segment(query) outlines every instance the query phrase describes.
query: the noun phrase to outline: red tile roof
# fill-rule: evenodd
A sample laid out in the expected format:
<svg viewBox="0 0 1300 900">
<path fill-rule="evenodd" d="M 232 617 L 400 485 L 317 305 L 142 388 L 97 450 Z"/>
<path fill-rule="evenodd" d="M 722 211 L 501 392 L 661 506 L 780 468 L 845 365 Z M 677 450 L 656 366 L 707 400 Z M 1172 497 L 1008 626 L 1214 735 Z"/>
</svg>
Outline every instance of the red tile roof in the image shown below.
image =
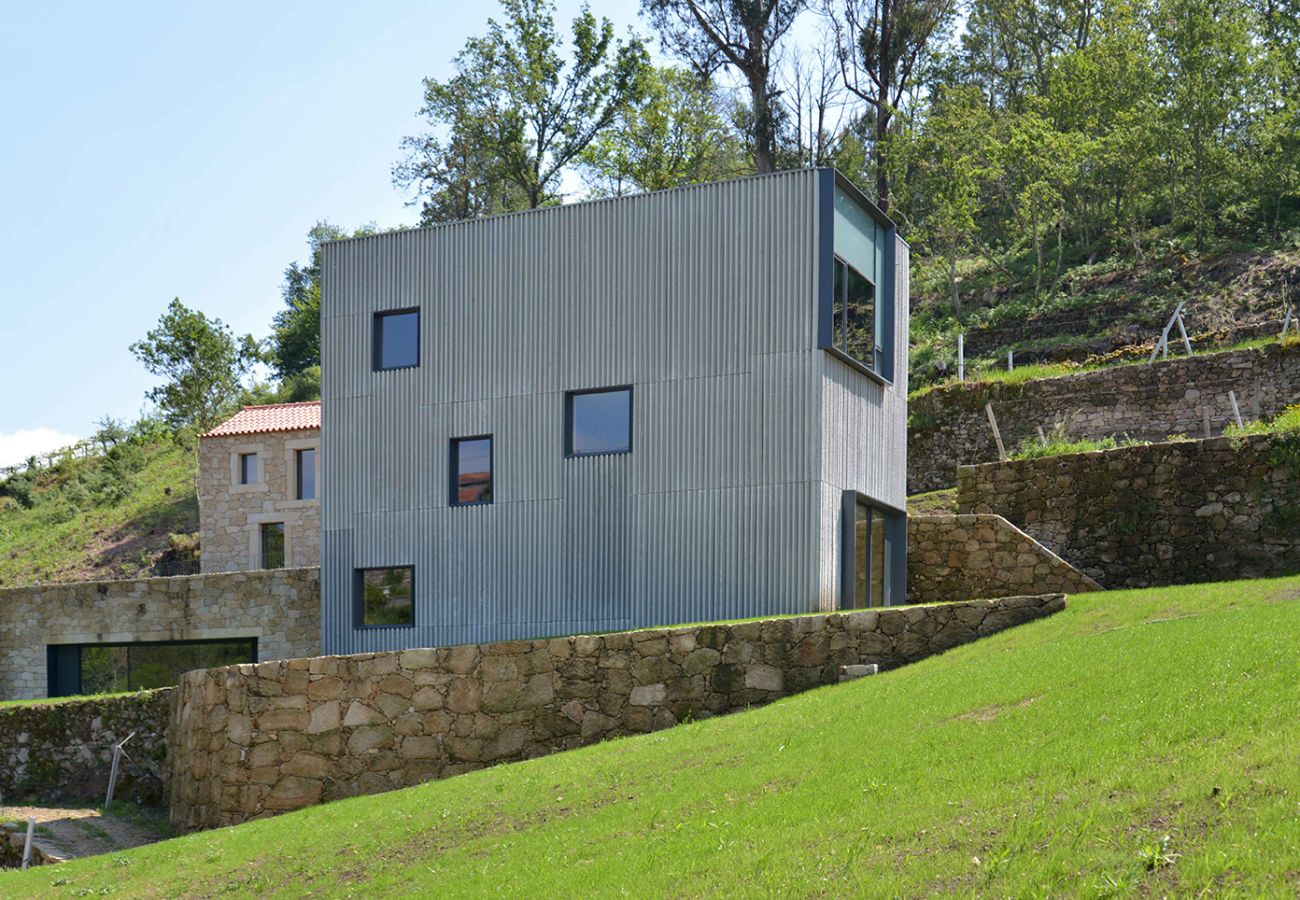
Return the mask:
<svg viewBox="0 0 1300 900">
<path fill-rule="evenodd" d="M 319 401 L 251 406 L 246 406 L 240 412 L 202 436 L 214 437 L 309 429 L 319 429 L 321 425 L 321 405 Z"/>
</svg>

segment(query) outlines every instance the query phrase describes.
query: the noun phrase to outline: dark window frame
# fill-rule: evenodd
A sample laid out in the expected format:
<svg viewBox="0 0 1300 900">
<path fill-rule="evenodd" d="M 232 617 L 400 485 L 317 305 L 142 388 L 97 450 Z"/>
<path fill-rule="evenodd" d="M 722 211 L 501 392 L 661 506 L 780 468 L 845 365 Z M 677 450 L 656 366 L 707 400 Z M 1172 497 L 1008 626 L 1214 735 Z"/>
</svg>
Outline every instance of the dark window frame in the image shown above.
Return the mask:
<svg viewBox="0 0 1300 900">
<path fill-rule="evenodd" d="M 295 500 L 318 500 L 317 480 L 315 471 L 316 455 L 319 451 L 318 447 L 295 448 L 295 473 L 296 481 Z M 308 497 L 303 496 L 303 455 L 308 452 L 313 453 L 312 496 Z"/>
<path fill-rule="evenodd" d="M 847 490 L 842 493 L 841 511 L 840 608 L 843 612 L 896 605 L 899 601 L 894 595 L 896 558 L 895 547 L 900 531 L 906 536 L 906 513 L 857 491 Z M 857 606 L 856 573 L 857 545 L 856 516 L 858 504 L 865 505 L 882 517 L 884 571 L 881 579 L 883 596 L 878 607 Z M 869 586 L 873 580 L 868 556 L 867 582 Z"/>
<path fill-rule="evenodd" d="M 397 371 L 421 367 L 421 342 L 422 314 L 419 306 L 375 311 L 372 318 L 372 372 Z M 383 318 L 412 313 L 416 314 L 415 329 L 415 361 L 411 364 L 396 366 L 382 366 L 383 356 L 382 336 L 383 330 L 381 322 Z"/>
<path fill-rule="evenodd" d="M 287 523 L 283 521 L 259 522 L 259 566 L 261 570 L 271 570 L 285 568 L 287 563 Z M 267 554 L 267 528 L 278 525 L 280 527 L 281 543 L 281 553 L 280 564 L 276 566 L 268 565 Z"/>
<path fill-rule="evenodd" d="M 259 640 L 256 636 L 207 639 L 197 639 L 150 641 L 87 642 L 66 644 L 47 644 L 47 697 L 77 696 L 82 694 L 82 668 L 81 653 L 84 649 L 149 646 L 179 646 L 247 643 L 250 648 L 251 663 L 259 662 Z M 64 687 L 70 687 L 57 672 L 62 671 L 66 677 L 69 672 L 75 656 L 75 678 L 67 679 L 76 685 L 69 693 L 64 691 Z M 129 660 L 128 656 L 128 681 L 129 677 Z"/>
<path fill-rule="evenodd" d="M 883 386 L 892 386 L 895 380 L 896 352 L 900 337 L 895 332 L 895 313 L 899 239 L 896 224 L 882 211 L 853 183 L 834 168 L 818 169 L 819 180 L 818 201 L 818 347 L 855 370 Z M 883 264 L 875 282 L 875 303 L 879 311 L 879 333 L 873 336 L 880 350 L 872 367 L 835 347 L 833 329 L 834 303 L 834 268 L 837 258 L 834 248 L 835 194 L 837 187 L 884 230 Z"/>
<path fill-rule="evenodd" d="M 413 629 L 416 624 L 416 568 L 414 564 L 354 567 L 353 591 L 354 597 L 354 629 L 368 631 L 399 629 Z M 410 570 L 411 596 L 411 611 L 410 622 L 395 624 L 366 624 L 364 602 L 364 573 L 375 571 L 387 571 L 395 569 L 406 569 Z"/>
<path fill-rule="evenodd" d="M 450 439 L 449 454 L 449 505 L 453 507 L 493 506 L 495 495 L 495 443 L 493 434 L 485 434 L 455 437 Z M 483 440 L 488 441 L 488 499 L 466 502 L 459 500 L 460 454 L 460 445 L 466 442 Z"/>
<path fill-rule="evenodd" d="M 566 459 L 624 455 L 631 454 L 634 448 L 634 411 L 635 399 L 633 385 L 625 384 L 615 386 L 586 389 L 577 389 L 566 391 L 564 399 L 564 453 Z M 577 396 L 617 392 L 626 392 L 628 396 L 628 433 L 626 449 L 575 452 L 573 448 L 573 398 Z"/>
<path fill-rule="evenodd" d="M 255 451 L 251 452 L 238 453 L 239 458 L 238 467 L 240 485 L 251 485 L 259 483 L 260 469 L 259 453 Z M 251 458 L 254 462 L 255 467 L 254 474 L 254 478 L 249 481 L 248 474 L 248 460 Z"/>
</svg>

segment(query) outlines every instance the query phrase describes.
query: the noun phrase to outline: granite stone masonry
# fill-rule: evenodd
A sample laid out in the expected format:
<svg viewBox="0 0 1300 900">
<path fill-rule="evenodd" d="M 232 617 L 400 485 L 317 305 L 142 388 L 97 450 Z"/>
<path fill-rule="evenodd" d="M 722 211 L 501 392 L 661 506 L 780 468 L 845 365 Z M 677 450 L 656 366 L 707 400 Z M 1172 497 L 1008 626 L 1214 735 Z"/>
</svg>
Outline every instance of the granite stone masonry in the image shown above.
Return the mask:
<svg viewBox="0 0 1300 900">
<path fill-rule="evenodd" d="M 1300 572 L 1300 433 L 1177 442 L 961 468 L 958 477 L 958 502 L 961 512 L 992 513 L 1005 517 L 1084 572 L 1111 588 L 1174 584 L 1274 576 Z"/>
<path fill-rule="evenodd" d="M 957 466 L 997 461 L 997 451 L 984 407 L 991 401 L 1006 448 L 1010 451 L 1026 438 L 1035 438 L 1039 426 L 1049 433 L 1059 424 L 1072 438 L 1100 438 L 1116 435 L 1161 442 L 1173 434 L 1203 435 L 1202 405 L 1210 408 L 1212 434 L 1218 434 L 1234 419 L 1228 392 L 1234 390 L 1243 418 L 1271 417 L 1300 397 L 1300 342 L 1293 341 L 1257 348 L 1172 358 L 1152 365 L 1136 364 L 1018 383 L 980 382 L 937 388 L 909 399 L 908 460 L 908 494 L 954 486 Z"/>
<path fill-rule="evenodd" d="M 1069 594 L 1100 590 L 1102 586 L 997 514 L 960 515 L 909 516 L 908 521 L 908 599 L 914 603 L 1011 596 L 1031 591 L 1049 591 Z"/>
<path fill-rule="evenodd" d="M 617 736 L 646 732 L 759 704 L 840 679 L 840 666 L 866 664 L 895 667 L 1064 608 L 1061 593 L 983 601 L 804 616 L 739 623 L 293 660 L 191 672 L 182 677 L 173 707 L 169 769 L 172 825 L 184 831 L 234 824 L 339 798 L 391 790 L 508 761 L 535 757 Z"/>
<path fill-rule="evenodd" d="M 319 568 L 301 568 L 103 582 L 58 584 L 0 590 L 0 699 L 44 698 L 47 690 L 47 649 L 48 645 L 123 643 L 256 637 L 259 660 L 315 655 L 320 649 Z"/>
<path fill-rule="evenodd" d="M 164 773 L 172 688 L 120 696 L 0 708 L 0 794 L 8 804 L 29 799 L 45 805 L 63 802 L 103 802 L 115 743 L 134 733 L 126 748 L 130 757 L 121 763 L 115 796 L 138 803 L 157 806 L 163 801 Z"/>
</svg>

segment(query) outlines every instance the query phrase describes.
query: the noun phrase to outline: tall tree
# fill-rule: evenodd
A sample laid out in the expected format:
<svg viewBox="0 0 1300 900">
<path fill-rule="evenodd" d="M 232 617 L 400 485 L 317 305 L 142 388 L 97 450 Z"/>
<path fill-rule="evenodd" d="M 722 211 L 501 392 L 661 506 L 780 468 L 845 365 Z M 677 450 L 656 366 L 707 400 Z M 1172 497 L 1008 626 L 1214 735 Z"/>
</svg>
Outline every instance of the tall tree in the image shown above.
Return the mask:
<svg viewBox="0 0 1300 900">
<path fill-rule="evenodd" d="M 890 203 L 889 166 L 887 158 L 887 140 L 893 119 L 912 84 L 912 78 L 931 39 L 951 22 L 957 0 L 823 0 L 834 29 L 836 51 L 846 88 L 869 106 L 874 120 L 873 151 L 877 203 L 887 212 Z"/>
<path fill-rule="evenodd" d="M 750 96 L 749 125 L 755 171 L 760 173 L 773 172 L 777 166 L 778 112 L 775 105 L 779 91 L 775 88 L 774 69 L 781 44 L 809 0 L 642 0 L 642 8 L 658 32 L 665 49 L 686 62 L 703 77 L 713 76 L 721 67 L 732 67 L 744 81 Z"/>
<path fill-rule="evenodd" d="M 151 374 L 165 378 L 166 382 L 147 392 L 147 397 L 156 403 L 165 422 L 175 430 L 190 428 L 205 431 L 214 426 L 239 403 L 243 388 L 242 380 L 260 359 L 259 347 L 251 335 L 235 336 L 229 327 L 219 319 L 209 319 L 201 312 L 187 308 L 177 297 L 172 301 L 154 329 L 142 340 L 132 344 L 130 349 Z"/>
<path fill-rule="evenodd" d="M 566 59 L 549 0 L 502 0 L 504 23 L 489 18 L 487 35 L 470 39 L 455 60 L 456 75 L 445 83 L 426 78 L 423 114 L 435 131 L 403 141 L 408 157 L 393 170 L 397 185 L 414 188 L 424 201 L 423 218 L 428 222 L 517 208 L 533 208 L 558 199 L 563 174 L 598 135 L 641 93 L 649 57 L 639 37 L 616 41 L 611 21 L 597 18 L 585 6 L 571 24 L 571 46 Z"/>
</svg>

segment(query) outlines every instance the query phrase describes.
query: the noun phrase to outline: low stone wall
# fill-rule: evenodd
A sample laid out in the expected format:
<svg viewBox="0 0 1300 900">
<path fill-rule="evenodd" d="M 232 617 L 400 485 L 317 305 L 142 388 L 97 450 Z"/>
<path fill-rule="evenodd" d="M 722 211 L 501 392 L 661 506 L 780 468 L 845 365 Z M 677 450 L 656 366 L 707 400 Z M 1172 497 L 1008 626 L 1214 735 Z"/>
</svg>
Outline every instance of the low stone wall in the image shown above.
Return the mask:
<svg viewBox="0 0 1300 900">
<path fill-rule="evenodd" d="M 145 805 L 161 805 L 164 791 L 164 774 L 172 688 L 120 696 L 42 704 L 0 707 L 0 794 L 7 804 L 28 799 L 45 804 L 70 801 L 103 803 L 115 744 L 134 732 L 125 748 L 130 758 L 121 762 L 115 796 Z"/>
<path fill-rule="evenodd" d="M 1064 608 L 1065 597 L 1058 594 L 657 630 L 274 662 L 186 673 L 179 687 L 171 723 L 170 790 L 172 825 L 184 831 L 236 823 L 347 796 L 391 790 L 508 761 L 524 759 L 764 703 L 811 687 L 837 682 L 841 665 L 897 666 Z"/>
<path fill-rule="evenodd" d="M 908 466 L 908 494 L 954 486 L 957 466 L 997 461 L 997 451 L 984 407 L 991 401 L 1005 445 L 1010 450 L 1027 438 L 1035 438 L 1039 426 L 1049 433 L 1059 423 L 1072 438 L 1101 438 L 1114 435 L 1161 441 L 1174 434 L 1202 435 L 1202 405 L 1210 407 L 1212 432 L 1217 435 L 1234 418 L 1228 392 L 1234 390 L 1244 418 L 1272 417 L 1300 396 L 1300 341 L 1251 349 L 1173 358 L 1150 365 L 1130 365 L 1014 384 L 986 381 L 939 388 L 909 399 Z"/>
<path fill-rule="evenodd" d="M 0 590 L 0 699 L 32 699 L 47 696 L 47 646 L 53 644 L 90 644 L 256 637 L 260 660 L 315 655 L 320 649 L 320 592 L 318 568 L 299 568 L 115 581 L 45 585 Z"/>
<path fill-rule="evenodd" d="M 908 517 L 908 600 L 914 603 L 945 601 L 955 599 L 1007 597 L 1037 590 L 1070 594 L 1100 590 L 1100 585 L 998 514 L 912 516 Z"/>
<path fill-rule="evenodd" d="M 1173 584 L 1283 575 L 1300 572 L 1300 434 L 1168 443 L 963 468 L 958 475 L 958 502 L 961 512 L 996 513 L 1019 526 L 1073 565 L 1112 588 Z"/>
</svg>

